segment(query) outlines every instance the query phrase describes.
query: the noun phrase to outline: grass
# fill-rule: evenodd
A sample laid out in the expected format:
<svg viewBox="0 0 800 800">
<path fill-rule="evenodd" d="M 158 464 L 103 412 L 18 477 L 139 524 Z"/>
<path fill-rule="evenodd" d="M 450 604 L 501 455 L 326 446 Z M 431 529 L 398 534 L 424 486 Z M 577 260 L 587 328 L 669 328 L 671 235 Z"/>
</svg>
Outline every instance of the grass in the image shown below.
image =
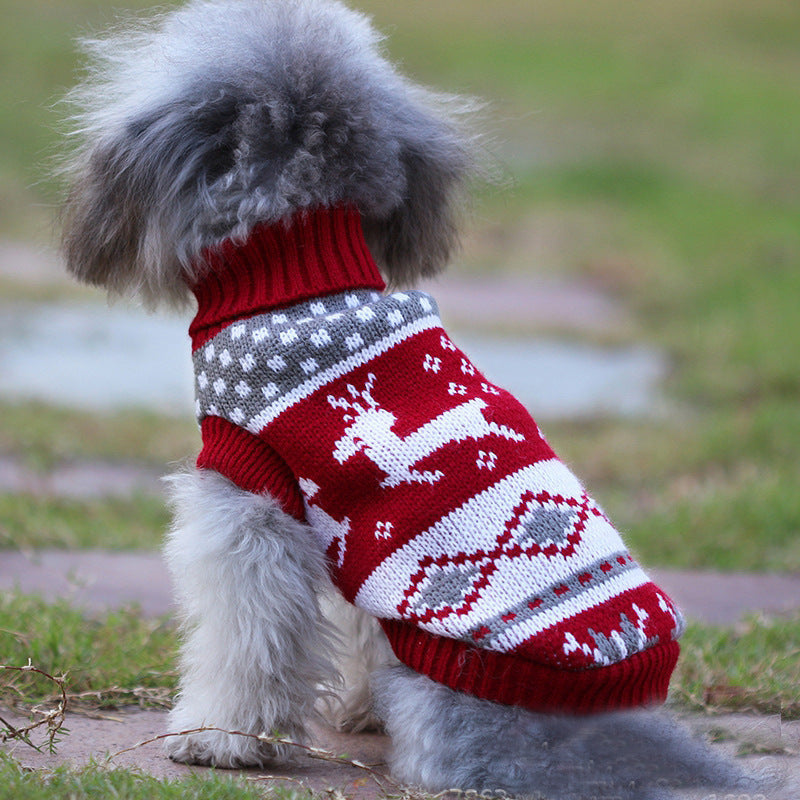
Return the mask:
<svg viewBox="0 0 800 800">
<path fill-rule="evenodd" d="M 0 400 L 0 453 L 22 459 L 27 466 L 45 471 L 60 463 L 76 459 L 123 460 L 158 469 L 196 454 L 200 443 L 198 427 L 191 418 L 166 418 L 154 413 L 135 411 L 103 413 L 90 413 L 61 408 L 37 402 L 12 402 Z"/>
<path fill-rule="evenodd" d="M 111 2 L 104 5 L 91 0 L 69 0 L 55 4 L 44 0 L 1 0 L 0 7 L 6 33 L 0 53 L 0 174 L 0 235 L 24 238 L 49 239 L 53 212 L 57 196 L 51 175 L 60 135 L 59 111 L 54 106 L 76 79 L 76 67 L 74 38 L 80 34 L 88 34 L 93 26 L 114 20 Z M 126 0 L 124 7 L 134 9 L 154 5 L 137 0 Z"/>
<path fill-rule="evenodd" d="M 145 620 L 136 608 L 128 608 L 96 618 L 88 618 L 65 601 L 48 603 L 36 596 L 13 593 L 0 594 L 0 655 L 5 666 L 23 666 L 30 660 L 36 668 L 56 677 L 66 672 L 66 688 L 70 695 L 98 694 L 82 702 L 100 708 L 117 706 L 120 702 L 147 702 L 148 695 L 162 700 L 173 690 L 175 682 L 174 660 L 176 645 L 174 629 L 169 620 Z M 0 673 L 0 704 L 40 702 L 52 696 L 52 682 L 34 673 Z"/>
<path fill-rule="evenodd" d="M 207 771 L 200 775 L 190 775 L 179 780 L 165 781 L 127 769 L 92 766 L 77 770 L 62 766 L 50 772 L 24 770 L 12 758 L 0 753 L 0 800 L 92 800 L 104 798 L 123 798 L 127 800 L 184 800 L 188 797 L 201 797 L 205 800 L 262 800 L 266 796 L 279 800 L 295 800 L 300 797 L 308 797 L 307 793 L 296 790 L 270 789 L 269 793 L 255 786 L 249 786 L 241 780 Z"/>
<path fill-rule="evenodd" d="M 680 705 L 693 709 L 742 710 L 781 715 L 785 719 L 800 719 L 800 697 L 796 689 L 800 684 L 800 612 L 780 621 L 752 616 L 735 629 L 711 626 L 690 625 L 682 641 L 682 656 L 673 680 L 673 696 Z"/>
<path fill-rule="evenodd" d="M 161 499 L 147 496 L 82 500 L 67 498 L 54 498 L 20 494 L 0 493 L 0 548 L 30 549 L 43 548 L 81 549 L 100 548 L 112 550 L 157 549 L 168 523 L 168 514 Z"/>
</svg>

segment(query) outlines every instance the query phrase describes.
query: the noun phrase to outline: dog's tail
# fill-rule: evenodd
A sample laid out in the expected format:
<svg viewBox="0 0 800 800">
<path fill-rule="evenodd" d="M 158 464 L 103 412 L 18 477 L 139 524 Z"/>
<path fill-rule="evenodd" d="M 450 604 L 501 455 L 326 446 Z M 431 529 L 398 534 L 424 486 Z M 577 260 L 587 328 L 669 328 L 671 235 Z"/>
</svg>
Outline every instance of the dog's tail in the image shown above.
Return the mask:
<svg viewBox="0 0 800 800">
<path fill-rule="evenodd" d="M 381 53 L 381 40 L 366 17 L 333 0 L 194 0 L 180 10 L 123 25 L 110 35 L 83 42 L 89 57 L 86 79 L 69 96 L 74 147 L 65 169 L 70 186 L 64 212 L 63 246 L 69 269 L 83 280 L 122 293 L 137 293 L 150 303 L 183 301 L 187 295 L 184 279 L 205 249 L 231 237 L 243 239 L 257 223 L 282 221 L 301 209 L 346 204 L 359 208 L 371 252 L 392 284 L 440 270 L 457 244 L 457 214 L 465 185 L 475 172 L 477 147 L 461 124 L 474 103 L 428 91 L 403 78 Z"/>
</svg>

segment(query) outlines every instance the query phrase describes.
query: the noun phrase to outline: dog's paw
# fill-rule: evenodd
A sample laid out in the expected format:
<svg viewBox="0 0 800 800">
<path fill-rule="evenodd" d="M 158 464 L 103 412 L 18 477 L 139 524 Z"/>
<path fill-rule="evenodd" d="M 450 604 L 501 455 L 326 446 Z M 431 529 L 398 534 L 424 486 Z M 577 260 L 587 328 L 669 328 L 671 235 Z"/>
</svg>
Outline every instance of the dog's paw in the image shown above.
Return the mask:
<svg viewBox="0 0 800 800">
<path fill-rule="evenodd" d="M 258 736 L 212 730 L 204 730 L 192 733 L 179 733 L 168 736 L 165 740 L 165 750 L 170 759 L 177 762 L 228 769 L 237 769 L 251 767 L 264 767 L 284 763 L 291 758 L 290 746 L 261 740 Z"/>
</svg>

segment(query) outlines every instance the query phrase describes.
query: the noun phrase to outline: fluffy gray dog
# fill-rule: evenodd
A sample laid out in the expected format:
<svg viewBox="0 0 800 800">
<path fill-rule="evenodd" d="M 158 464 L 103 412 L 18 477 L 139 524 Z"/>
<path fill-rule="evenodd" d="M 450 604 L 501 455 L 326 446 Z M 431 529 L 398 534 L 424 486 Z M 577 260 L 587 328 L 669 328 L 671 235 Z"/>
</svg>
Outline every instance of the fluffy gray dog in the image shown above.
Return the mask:
<svg viewBox="0 0 800 800">
<path fill-rule="evenodd" d="M 196 467 L 170 478 L 174 519 L 165 550 L 184 616 L 179 697 L 171 718 L 170 758 L 228 768 L 268 765 L 287 756 L 288 749 L 222 731 L 273 732 L 303 740 L 309 721 L 322 712 L 350 731 L 381 723 L 394 741 L 391 768 L 398 779 L 435 791 L 455 787 L 561 798 L 664 798 L 676 787 L 750 785 L 740 773 L 648 705 L 663 701 L 683 625 L 679 612 L 631 559 L 609 521 L 551 450 L 524 408 L 481 375 L 441 329 L 433 299 L 415 290 L 385 295 L 382 275 L 395 286 L 441 270 L 457 243 L 456 221 L 464 187 L 476 170 L 474 140 L 461 129 L 470 104 L 430 92 L 407 81 L 385 60 L 368 19 L 333 0 L 195 0 L 182 8 L 86 43 L 91 65 L 86 81 L 72 93 L 75 148 L 68 167 L 70 190 L 64 213 L 63 246 L 69 269 L 80 279 L 153 306 L 198 304 L 191 331 L 203 445 Z"/>
</svg>

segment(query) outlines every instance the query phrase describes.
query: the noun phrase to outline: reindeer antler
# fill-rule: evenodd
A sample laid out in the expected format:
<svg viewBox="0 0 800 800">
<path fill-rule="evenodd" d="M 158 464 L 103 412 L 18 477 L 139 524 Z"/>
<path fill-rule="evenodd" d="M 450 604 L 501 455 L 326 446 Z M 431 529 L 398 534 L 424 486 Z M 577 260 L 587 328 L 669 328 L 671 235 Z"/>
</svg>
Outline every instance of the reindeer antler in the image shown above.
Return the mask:
<svg viewBox="0 0 800 800">
<path fill-rule="evenodd" d="M 327 399 L 329 403 L 333 408 L 338 408 L 347 411 L 352 410 L 359 416 L 367 412 L 367 407 L 374 409 L 379 407 L 377 401 L 372 397 L 371 392 L 373 386 L 376 379 L 374 373 L 369 373 L 363 391 L 359 391 L 354 385 L 350 384 L 346 385 L 347 390 L 353 399 L 352 402 L 346 398 L 338 397 L 328 394 Z M 345 414 L 343 419 L 347 422 L 352 421 L 355 417 L 351 414 Z M 366 407 L 357 401 L 359 398 L 366 402 Z"/>
</svg>

